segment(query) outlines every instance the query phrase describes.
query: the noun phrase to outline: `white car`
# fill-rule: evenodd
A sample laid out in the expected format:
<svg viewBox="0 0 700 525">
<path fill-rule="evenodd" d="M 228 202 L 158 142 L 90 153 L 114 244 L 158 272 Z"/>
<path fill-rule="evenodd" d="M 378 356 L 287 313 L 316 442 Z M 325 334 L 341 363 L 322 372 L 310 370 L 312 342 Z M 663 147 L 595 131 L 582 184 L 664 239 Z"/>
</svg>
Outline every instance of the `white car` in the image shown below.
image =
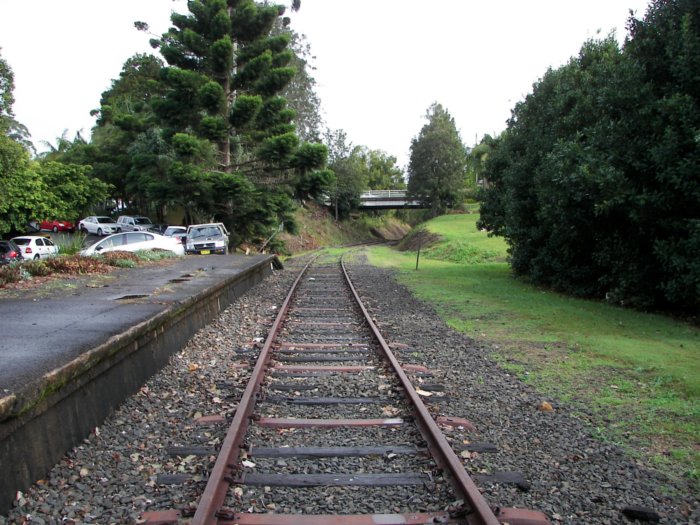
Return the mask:
<svg viewBox="0 0 700 525">
<path fill-rule="evenodd" d="M 20 249 L 23 260 L 33 260 L 55 256 L 58 252 L 58 248 L 50 239 L 40 236 L 20 236 L 12 239 Z"/>
<path fill-rule="evenodd" d="M 173 236 L 177 234 L 186 234 L 187 230 L 187 227 L 183 226 L 168 226 L 163 233 L 164 236 Z"/>
<path fill-rule="evenodd" d="M 79 230 L 84 232 L 101 236 L 121 232 L 122 228 L 111 217 L 103 216 L 89 216 L 79 222 L 78 227 Z"/>
<path fill-rule="evenodd" d="M 111 235 L 103 239 L 81 251 L 81 255 L 93 255 L 113 251 L 126 251 L 133 252 L 142 250 L 159 249 L 170 251 L 177 255 L 184 255 L 184 247 L 177 239 L 149 232 L 125 232 Z"/>
</svg>

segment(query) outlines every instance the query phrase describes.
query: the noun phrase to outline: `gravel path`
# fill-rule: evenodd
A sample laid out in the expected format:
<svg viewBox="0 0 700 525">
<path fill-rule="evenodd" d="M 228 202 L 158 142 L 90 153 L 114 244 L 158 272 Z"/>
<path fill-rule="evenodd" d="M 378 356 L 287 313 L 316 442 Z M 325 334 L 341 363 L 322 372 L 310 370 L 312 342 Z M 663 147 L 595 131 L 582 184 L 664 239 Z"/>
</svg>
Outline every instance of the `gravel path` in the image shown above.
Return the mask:
<svg viewBox="0 0 700 525">
<path fill-rule="evenodd" d="M 670 479 L 631 460 L 613 446 L 593 439 L 584 424 L 570 415 L 566 407 L 555 403 L 552 413 L 537 410 L 542 400 L 532 389 L 498 367 L 489 355 L 489 350 L 446 328 L 431 308 L 415 299 L 385 271 L 361 264 L 360 258 L 351 268 L 357 283 L 387 340 L 408 344 L 408 348 L 396 351 L 404 362 L 428 366 L 435 375 L 417 378 L 425 384 L 438 384 L 443 390 L 426 399 L 442 396 L 440 402 L 428 404 L 435 413 L 467 418 L 477 426 L 474 434 L 458 427 L 447 431 L 457 450 L 470 442 L 487 442 L 498 446 L 498 453 L 471 453 L 466 465 L 469 472 L 487 474 L 502 471 L 520 471 L 531 485 L 528 492 L 506 484 L 480 484 L 491 505 L 528 507 L 546 512 L 554 524 L 607 524 L 630 523 L 620 512 L 625 506 L 640 505 L 658 512 L 664 524 L 700 523 L 698 499 L 682 481 Z M 173 447 L 195 446 L 214 451 L 225 435 L 225 425 L 202 426 L 196 423 L 198 416 L 223 413 L 230 421 L 249 372 L 235 365 L 254 359 L 251 340 L 265 337 L 300 262 L 294 259 L 285 263 L 288 270 L 276 273 L 222 313 L 218 321 L 199 332 L 169 364 L 78 447 L 74 449 L 37 485 L 19 497 L 14 510 L 0 519 L 0 524 L 114 524 L 137 523 L 141 511 L 173 508 L 196 503 L 196 495 L 213 460 L 213 454 L 168 454 Z M 268 444 L 294 444 L 293 433 L 269 432 Z M 336 428 L 321 440 L 335 442 L 351 439 Z M 264 489 L 260 489 L 260 505 L 267 506 Z M 336 500 L 335 489 L 327 493 L 330 501 Z M 337 514 L 349 511 L 335 507 Z"/>
</svg>

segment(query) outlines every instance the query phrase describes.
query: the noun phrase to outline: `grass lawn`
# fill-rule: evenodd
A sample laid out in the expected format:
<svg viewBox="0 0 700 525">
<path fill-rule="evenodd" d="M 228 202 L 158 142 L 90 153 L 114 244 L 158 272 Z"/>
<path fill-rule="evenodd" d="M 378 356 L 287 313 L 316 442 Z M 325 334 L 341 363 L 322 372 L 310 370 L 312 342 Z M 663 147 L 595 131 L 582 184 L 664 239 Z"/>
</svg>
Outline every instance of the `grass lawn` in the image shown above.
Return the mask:
<svg viewBox="0 0 700 525">
<path fill-rule="evenodd" d="M 575 299 L 547 290 L 537 288 L 513 278 L 506 262 L 506 246 L 502 239 L 488 237 L 476 228 L 477 214 L 442 216 L 424 226 L 444 239 L 440 244 L 421 250 L 419 270 L 415 271 L 416 252 L 398 252 L 385 247 L 371 248 L 369 255 L 371 264 L 398 269 L 400 281 L 410 287 L 417 296 L 432 303 L 450 326 L 493 347 L 500 362 L 535 387 L 552 401 L 563 401 L 580 416 L 590 422 L 592 432 L 601 438 L 619 443 L 671 475 L 683 474 L 697 480 L 700 475 L 700 331 L 697 327 L 662 316 L 637 312 L 594 301 Z"/>
</svg>

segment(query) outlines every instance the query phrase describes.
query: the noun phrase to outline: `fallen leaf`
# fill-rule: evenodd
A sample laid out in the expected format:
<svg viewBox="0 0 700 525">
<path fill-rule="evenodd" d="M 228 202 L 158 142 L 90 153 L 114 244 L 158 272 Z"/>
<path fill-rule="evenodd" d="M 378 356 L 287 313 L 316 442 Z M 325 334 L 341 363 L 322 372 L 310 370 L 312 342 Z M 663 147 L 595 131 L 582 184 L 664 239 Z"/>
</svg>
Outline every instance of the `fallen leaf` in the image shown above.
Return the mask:
<svg viewBox="0 0 700 525">
<path fill-rule="evenodd" d="M 245 460 L 241 462 L 243 466 L 249 468 L 253 468 L 257 465 L 253 462 L 248 460 Z"/>
<path fill-rule="evenodd" d="M 399 413 L 399 409 L 395 407 L 391 406 L 386 406 L 382 407 L 382 415 L 387 416 L 394 416 L 398 414 Z"/>
<path fill-rule="evenodd" d="M 554 410 L 552 406 L 549 402 L 545 401 L 544 401 L 538 406 L 538 410 L 545 412 L 550 412 Z"/>
<path fill-rule="evenodd" d="M 429 397 L 433 395 L 431 392 L 428 392 L 423 390 L 419 388 L 417 388 L 416 391 L 417 394 L 425 397 Z"/>
</svg>

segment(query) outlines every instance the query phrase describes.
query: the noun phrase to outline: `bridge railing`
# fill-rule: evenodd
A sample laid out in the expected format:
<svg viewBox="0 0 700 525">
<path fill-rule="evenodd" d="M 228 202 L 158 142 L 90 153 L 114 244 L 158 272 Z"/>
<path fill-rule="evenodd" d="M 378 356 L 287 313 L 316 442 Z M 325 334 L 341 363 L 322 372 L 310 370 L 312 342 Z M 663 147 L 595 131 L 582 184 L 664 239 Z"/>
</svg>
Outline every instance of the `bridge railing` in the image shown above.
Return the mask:
<svg viewBox="0 0 700 525">
<path fill-rule="evenodd" d="M 360 198 L 361 200 L 370 199 L 390 199 L 394 198 L 401 199 L 406 198 L 407 192 L 406 190 L 369 190 L 361 193 Z"/>
</svg>

